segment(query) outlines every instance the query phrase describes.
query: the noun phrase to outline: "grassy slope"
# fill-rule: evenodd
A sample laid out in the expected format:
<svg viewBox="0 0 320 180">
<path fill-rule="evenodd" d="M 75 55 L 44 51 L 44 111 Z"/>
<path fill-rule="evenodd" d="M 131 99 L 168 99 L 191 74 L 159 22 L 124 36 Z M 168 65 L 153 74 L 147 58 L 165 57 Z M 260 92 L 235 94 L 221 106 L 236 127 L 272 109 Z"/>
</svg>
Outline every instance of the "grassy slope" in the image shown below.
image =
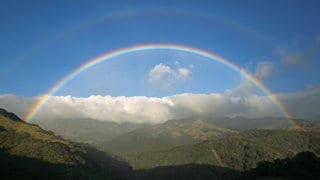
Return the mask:
<svg viewBox="0 0 320 180">
<path fill-rule="evenodd" d="M 97 177 L 93 179 L 117 178 L 121 178 L 121 174 L 125 174 L 131 171 L 128 165 L 113 158 L 104 153 L 87 146 L 75 144 L 60 138 L 49 132 L 43 130 L 36 125 L 31 125 L 19 120 L 14 121 L 0 114 L 0 154 L 2 174 L 3 177 L 14 178 L 24 178 L 18 176 L 32 177 L 36 177 L 40 178 L 46 176 L 52 176 L 52 178 L 62 176 L 62 179 L 74 178 L 78 177 L 88 179 L 88 177 Z M 47 173 L 42 173 L 43 169 L 48 169 Z M 16 170 L 22 172 L 13 172 Z"/>
<path fill-rule="evenodd" d="M 0 148 L 4 149 L 11 154 L 40 159 L 53 163 L 76 164 L 86 164 L 85 160 L 81 156 L 77 156 L 77 154 L 83 154 L 85 150 L 72 144 L 71 143 L 43 130 L 39 127 L 35 125 L 30 125 L 26 123 L 21 121 L 17 122 L 11 120 L 1 115 L 0 116 Z"/>
<path fill-rule="evenodd" d="M 53 133 L 49 133 L 38 126 L 29 124 L 22 121 L 13 121 L 1 115 L 0 116 L 0 126 L 4 127 L 4 128 L 12 130 L 18 133 L 26 133 L 30 135 L 33 138 L 40 140 L 51 142 L 58 142 L 64 144 L 69 144 L 69 142 L 56 137 Z"/>
<path fill-rule="evenodd" d="M 201 143 L 181 146 L 159 151 L 149 151 L 136 154 L 130 158 L 130 162 L 137 168 L 148 168 L 160 166 L 164 167 L 150 170 L 135 171 L 133 177 L 131 169 L 124 163 L 120 162 L 105 154 L 89 147 L 79 146 L 60 138 L 49 132 L 43 130 L 36 125 L 30 125 L 18 120 L 12 120 L 5 116 L 0 115 L 0 157 L 1 177 L 9 179 L 15 178 L 24 179 L 32 179 L 36 178 L 41 179 L 117 179 L 125 177 L 118 174 L 129 175 L 127 177 L 140 179 L 142 178 L 149 179 L 154 177 L 155 175 L 161 179 L 165 177 L 185 179 L 186 177 L 191 179 L 205 177 L 230 177 L 239 176 L 238 172 L 231 169 L 241 170 L 248 169 L 256 166 L 256 163 L 263 160 L 272 160 L 277 158 L 284 159 L 282 158 L 292 157 L 299 152 L 304 151 L 312 151 L 319 155 L 320 153 L 320 133 L 316 131 L 305 132 L 299 131 L 275 130 L 252 130 L 240 133 L 230 133 L 230 131 L 213 126 L 201 120 L 188 122 L 178 123 L 174 121 L 169 121 L 168 124 L 160 125 L 149 128 L 151 135 L 162 136 L 162 138 L 181 137 L 188 137 Z M 275 161 L 276 163 L 271 165 L 267 163 L 261 164 L 265 166 L 252 173 L 270 173 L 279 174 L 279 172 L 273 172 L 287 165 L 285 161 Z M 295 159 L 293 164 L 288 168 L 295 172 L 297 164 Z M 316 161 L 319 165 L 319 159 L 307 157 L 312 163 Z M 304 175 L 306 170 L 302 170 L 300 174 Z M 184 173 L 186 169 L 190 173 Z M 179 176 L 177 171 L 181 171 Z M 253 177 L 250 173 L 248 177 Z"/>
</svg>

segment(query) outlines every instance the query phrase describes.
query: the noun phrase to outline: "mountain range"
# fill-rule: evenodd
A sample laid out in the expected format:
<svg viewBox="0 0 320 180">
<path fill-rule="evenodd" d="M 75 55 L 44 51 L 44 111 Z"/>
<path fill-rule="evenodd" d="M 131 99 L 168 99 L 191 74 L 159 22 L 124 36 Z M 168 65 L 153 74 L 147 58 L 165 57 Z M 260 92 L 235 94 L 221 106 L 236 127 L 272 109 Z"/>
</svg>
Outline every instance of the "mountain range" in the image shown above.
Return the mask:
<svg viewBox="0 0 320 180">
<path fill-rule="evenodd" d="M 136 129 L 140 127 L 144 127 L 148 124 L 143 124 L 123 123 L 121 124 L 110 121 L 103 121 L 92 119 L 57 119 L 51 120 L 42 119 L 40 120 L 39 119 L 32 121 L 33 124 L 37 124 L 46 130 L 51 131 L 60 136 L 67 139 L 77 142 L 87 143 L 93 145 L 97 146 L 100 144 L 110 140 L 118 136 L 126 133 Z"/>
<path fill-rule="evenodd" d="M 1 175 L 5 179 L 138 179 L 255 179 L 259 177 L 282 177 L 291 178 L 300 177 L 319 178 L 320 156 L 320 121 L 297 120 L 297 124 L 302 128 L 296 129 L 284 118 L 269 118 L 251 119 L 242 117 L 226 118 L 219 118 L 193 117 L 177 120 L 169 120 L 161 124 L 119 124 L 111 122 L 88 119 L 44 120 L 35 121 L 31 124 L 25 122 L 15 115 L 0 108 L 0 159 L 2 171 Z M 282 172 L 289 170 L 290 174 Z M 241 123 L 250 123 L 245 126 Z"/>
</svg>

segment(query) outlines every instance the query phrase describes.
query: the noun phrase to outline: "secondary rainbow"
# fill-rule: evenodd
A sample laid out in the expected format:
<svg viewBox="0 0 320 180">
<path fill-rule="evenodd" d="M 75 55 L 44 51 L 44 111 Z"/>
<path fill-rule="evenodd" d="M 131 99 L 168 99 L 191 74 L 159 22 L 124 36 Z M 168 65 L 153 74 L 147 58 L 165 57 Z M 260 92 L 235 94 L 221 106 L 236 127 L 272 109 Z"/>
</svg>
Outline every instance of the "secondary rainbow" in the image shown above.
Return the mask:
<svg viewBox="0 0 320 180">
<path fill-rule="evenodd" d="M 67 83 L 69 81 L 79 74 L 87 69 L 112 58 L 134 52 L 147 50 L 151 50 L 162 49 L 183 51 L 200 55 L 216 61 L 225 65 L 236 71 L 240 72 L 247 79 L 254 83 L 258 87 L 265 93 L 266 93 L 275 104 L 279 106 L 280 109 L 289 120 L 297 127 L 300 127 L 296 123 L 294 119 L 286 109 L 277 97 L 273 95 L 271 91 L 262 83 L 256 78 L 240 67 L 232 62 L 216 54 L 200 49 L 188 46 L 179 45 L 171 44 L 147 44 L 143 45 L 138 45 L 125 48 L 119 49 L 112 51 L 106 53 L 91 59 L 78 67 L 72 71 L 56 83 L 50 88 L 48 92 L 43 95 L 35 102 L 31 108 L 24 117 L 25 121 L 31 121 L 35 115 L 41 108 L 48 98 Z"/>
</svg>

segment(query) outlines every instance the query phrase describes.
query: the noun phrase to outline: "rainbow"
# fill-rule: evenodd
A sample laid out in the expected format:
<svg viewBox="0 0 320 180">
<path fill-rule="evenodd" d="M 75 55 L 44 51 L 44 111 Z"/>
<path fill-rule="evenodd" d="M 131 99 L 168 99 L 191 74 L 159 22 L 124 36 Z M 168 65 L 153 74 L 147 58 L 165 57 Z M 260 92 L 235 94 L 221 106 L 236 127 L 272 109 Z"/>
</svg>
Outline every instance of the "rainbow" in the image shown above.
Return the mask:
<svg viewBox="0 0 320 180">
<path fill-rule="evenodd" d="M 227 66 L 232 69 L 241 73 L 245 78 L 249 80 L 253 83 L 269 96 L 272 101 L 276 104 L 287 118 L 291 121 L 294 126 L 299 127 L 294 119 L 286 109 L 279 99 L 275 96 L 272 93 L 264 84 L 245 70 L 240 67 L 234 63 L 216 54 L 200 49 L 192 47 L 172 44 L 147 44 L 143 45 L 137 45 L 112 51 L 106 53 L 91 59 L 78 67 L 61 79 L 50 88 L 48 92 L 41 96 L 33 105 L 30 110 L 26 113 L 24 117 L 25 121 L 29 122 L 41 108 L 44 103 L 46 102 L 49 97 L 62 87 L 69 81 L 85 70 L 90 68 L 98 64 L 110 59 L 133 52 L 149 50 L 165 49 L 166 50 L 175 50 L 187 52 L 196 54 L 216 61 Z"/>
</svg>

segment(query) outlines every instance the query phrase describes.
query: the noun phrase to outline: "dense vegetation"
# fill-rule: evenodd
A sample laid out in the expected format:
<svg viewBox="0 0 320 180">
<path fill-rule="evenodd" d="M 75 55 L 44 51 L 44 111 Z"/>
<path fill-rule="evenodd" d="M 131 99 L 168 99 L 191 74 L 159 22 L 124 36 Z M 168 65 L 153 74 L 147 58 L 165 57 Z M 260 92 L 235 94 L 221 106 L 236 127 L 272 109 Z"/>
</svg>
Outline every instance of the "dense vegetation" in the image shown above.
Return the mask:
<svg viewBox="0 0 320 180">
<path fill-rule="evenodd" d="M 287 125 L 280 129 L 254 129 L 242 131 L 236 128 L 232 130 L 216 126 L 211 120 L 195 118 L 185 119 L 185 121 L 173 120 L 157 125 L 144 125 L 140 128 L 129 125 L 123 134 L 111 140 L 107 140 L 99 148 L 105 148 L 127 160 L 130 165 L 116 158 L 94 148 L 86 144 L 74 143 L 56 136 L 52 132 L 44 130 L 37 125 L 28 124 L 12 113 L 11 114 L 0 108 L 0 166 L 2 179 L 240 179 L 275 178 L 304 179 L 320 179 L 320 161 L 319 157 L 320 151 L 320 135 L 319 122 L 299 121 L 300 125 L 307 131 L 296 130 Z M 114 125 L 114 132 L 119 130 L 118 125 Z M 83 120 L 82 124 L 88 124 L 89 120 Z M 74 129 L 81 129 L 85 126 L 81 126 Z M 93 124 L 100 123 L 93 120 Z M 77 135 L 77 131 L 70 131 Z M 80 132 L 81 136 L 86 133 Z"/>
<path fill-rule="evenodd" d="M 134 175 L 135 179 L 154 179 L 159 180 L 163 179 L 170 180 L 190 180 L 213 179 L 241 179 L 245 180 L 250 179 L 305 179 L 312 180 L 320 178 L 320 158 L 311 152 L 301 152 L 292 158 L 280 159 L 276 159 L 272 161 L 263 161 L 259 162 L 256 168 L 251 169 L 247 171 L 237 171 L 233 169 L 222 167 L 204 164 L 201 165 L 197 164 L 193 164 L 174 166 L 165 166 L 149 169 L 140 170 L 136 170 Z"/>
<path fill-rule="evenodd" d="M 310 152 L 302 152 L 291 158 L 281 159 L 277 159 L 272 162 L 265 161 L 259 162 L 257 168 L 251 170 L 243 173 L 243 179 L 253 179 L 260 178 L 264 177 L 284 179 L 284 178 L 291 179 L 309 179 L 311 180 L 320 178 L 320 158 L 315 155 L 314 153 Z"/>
<path fill-rule="evenodd" d="M 205 140 L 216 137 L 219 137 L 236 132 L 231 130 L 220 128 L 204 120 L 200 119 L 188 119 L 184 120 L 171 120 L 166 122 L 162 124 L 158 124 L 142 128 L 136 130 L 122 135 L 117 137 L 106 143 L 100 145 L 101 148 L 109 152 L 114 153 L 121 156 L 128 156 L 130 157 L 134 154 L 138 154 L 144 152 L 164 150 L 172 148 L 177 146 L 196 143 Z"/>
<path fill-rule="evenodd" d="M 168 166 L 188 164 L 208 164 L 217 166 L 226 167 L 238 170 L 247 170 L 256 167 L 256 164 L 260 161 L 266 160 L 270 161 L 277 158 L 281 159 L 294 156 L 301 151 L 311 151 L 320 154 L 320 133 L 316 132 L 288 131 L 284 130 L 252 130 L 219 138 L 205 141 L 199 143 L 182 146 L 160 151 L 154 151 L 142 152 L 139 154 L 132 153 L 131 156 L 126 156 L 133 167 L 139 169 L 152 168 L 160 166 Z"/>
<path fill-rule="evenodd" d="M 256 167 L 256 164 L 260 161 L 291 157 L 302 151 L 311 151 L 320 154 L 320 132 L 316 128 L 319 123 L 304 121 L 299 121 L 300 125 L 306 129 L 306 131 L 296 130 L 291 126 L 285 125 L 284 120 L 280 118 L 263 118 L 260 120 L 264 123 L 255 123 L 258 124 L 266 124 L 269 119 L 271 124 L 264 129 L 254 129 L 242 131 L 231 130 L 219 127 L 214 124 L 212 119 L 205 119 L 191 118 L 182 120 L 173 120 L 160 124 L 138 129 L 115 138 L 106 144 L 102 144 L 101 147 L 108 152 L 115 154 L 127 160 L 133 168 L 140 169 L 153 168 L 163 166 L 169 166 L 191 164 L 206 164 L 231 168 L 238 170 L 245 170 Z M 239 118 L 241 122 L 251 122 L 253 119 Z M 238 125 L 233 128 L 238 129 L 245 128 Z M 279 126 L 283 129 L 274 129 L 269 127 L 276 127 Z M 224 118 L 234 122 L 234 118 Z"/>
</svg>

